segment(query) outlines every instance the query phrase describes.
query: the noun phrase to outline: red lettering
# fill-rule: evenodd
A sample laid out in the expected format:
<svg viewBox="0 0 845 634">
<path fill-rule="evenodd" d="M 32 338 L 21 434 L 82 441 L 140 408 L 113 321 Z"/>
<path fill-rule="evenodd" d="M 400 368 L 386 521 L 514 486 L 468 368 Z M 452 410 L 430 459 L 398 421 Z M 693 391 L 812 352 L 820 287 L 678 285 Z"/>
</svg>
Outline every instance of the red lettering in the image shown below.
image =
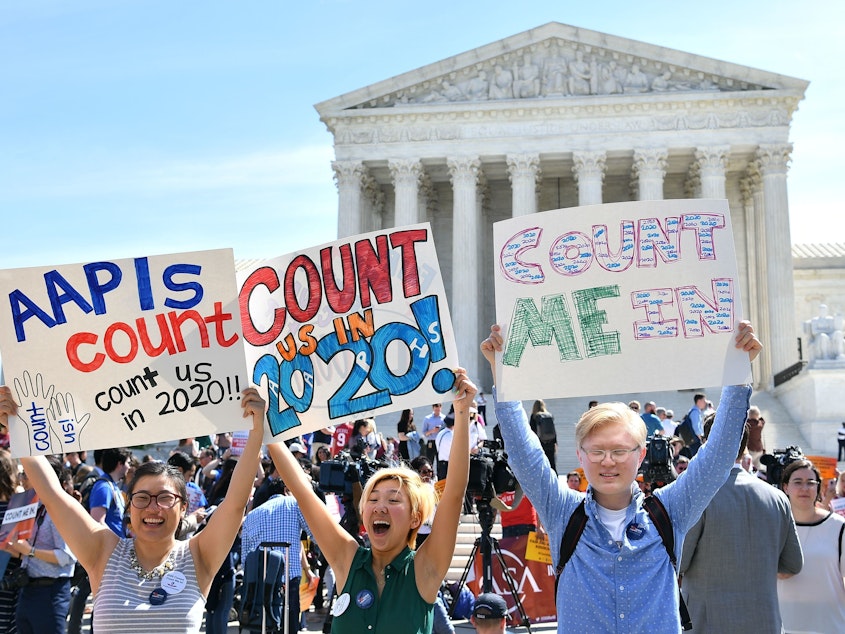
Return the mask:
<svg viewBox="0 0 845 634">
<path fill-rule="evenodd" d="M 418 266 L 415 249 L 415 242 L 425 242 L 428 238 L 426 229 L 400 231 L 390 235 L 392 248 L 399 248 L 401 252 L 403 279 L 403 286 L 404 298 L 413 297 L 421 294 Z"/>
<path fill-rule="evenodd" d="M 72 367 L 82 372 L 91 372 L 100 368 L 103 364 L 106 358 L 104 354 L 100 352 L 95 353 L 92 361 L 88 363 L 83 362 L 80 358 L 78 352 L 79 345 L 87 344 L 92 345 L 97 343 L 98 338 L 96 334 L 85 332 L 81 332 L 73 335 L 69 338 L 66 347 L 66 351 L 67 357 Z"/>
<path fill-rule="evenodd" d="M 354 302 L 356 293 L 355 264 L 352 257 L 351 245 L 345 244 L 339 247 L 343 284 L 342 291 L 338 288 L 334 273 L 331 247 L 323 248 L 320 253 L 324 284 L 327 302 L 335 313 L 345 313 L 350 310 Z"/>
<path fill-rule="evenodd" d="M 305 255 L 298 255 L 288 266 L 285 274 L 284 287 L 285 304 L 292 318 L 301 323 L 310 321 L 318 311 L 322 300 L 321 281 L 320 273 L 312 260 Z M 296 273 L 301 268 L 306 275 L 306 283 L 305 287 L 308 294 L 308 300 L 304 310 L 297 302 L 295 281 Z"/>
<path fill-rule="evenodd" d="M 387 236 L 381 235 L 376 237 L 376 248 L 367 239 L 355 243 L 355 250 L 362 309 L 371 306 L 370 290 L 374 294 L 377 302 L 382 304 L 392 302 L 392 289 L 390 273 L 389 248 Z"/>
<path fill-rule="evenodd" d="M 271 293 L 275 292 L 280 286 L 278 277 L 275 270 L 271 267 L 261 267 L 252 272 L 241 288 L 239 295 L 239 303 L 243 334 L 244 338 L 252 345 L 258 347 L 269 344 L 279 336 L 284 326 L 286 319 L 286 308 L 274 308 L 274 318 L 273 323 L 267 331 L 259 331 L 252 320 L 249 308 L 252 292 L 259 286 L 263 286 Z"/>
</svg>

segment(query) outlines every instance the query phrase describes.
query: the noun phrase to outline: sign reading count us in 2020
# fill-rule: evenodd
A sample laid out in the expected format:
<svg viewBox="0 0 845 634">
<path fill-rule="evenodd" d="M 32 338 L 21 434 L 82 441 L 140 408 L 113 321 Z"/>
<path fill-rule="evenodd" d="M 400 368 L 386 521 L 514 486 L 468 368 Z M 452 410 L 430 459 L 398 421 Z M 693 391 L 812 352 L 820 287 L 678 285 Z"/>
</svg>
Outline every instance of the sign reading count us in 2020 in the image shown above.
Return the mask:
<svg viewBox="0 0 845 634">
<path fill-rule="evenodd" d="M 457 355 L 455 341 L 430 226 L 423 224 L 359 235 L 257 264 L 238 274 L 241 313 L 250 381 L 267 390 L 270 434 L 278 440 L 332 424 L 441 401 L 453 386 Z"/>
<path fill-rule="evenodd" d="M 499 398 L 510 400 L 667 390 L 750 382 L 750 365 L 746 354 L 734 349 L 734 338 L 742 313 L 734 244 L 727 200 L 667 200 L 620 203 L 556 210 L 511 219 L 494 224 L 495 279 L 497 320 L 502 326 L 506 346 L 497 361 Z"/>
<path fill-rule="evenodd" d="M 129 446 L 251 427 L 241 416 L 240 391 L 248 385 L 238 307 L 233 255 L 231 249 L 0 271 L 0 338 L 4 379 L 19 406 L 17 417 L 10 417 L 11 446 L 14 456 L 52 454 L 77 450 Z"/>
</svg>

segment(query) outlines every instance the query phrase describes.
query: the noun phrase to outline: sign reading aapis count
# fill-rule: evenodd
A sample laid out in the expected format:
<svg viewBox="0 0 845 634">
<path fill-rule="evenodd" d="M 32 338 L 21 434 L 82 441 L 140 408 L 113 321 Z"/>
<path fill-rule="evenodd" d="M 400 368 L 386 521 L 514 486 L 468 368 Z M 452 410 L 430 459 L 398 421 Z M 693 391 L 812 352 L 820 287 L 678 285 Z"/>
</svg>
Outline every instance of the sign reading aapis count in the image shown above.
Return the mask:
<svg viewBox="0 0 845 634">
<path fill-rule="evenodd" d="M 442 401 L 454 384 L 453 368 L 458 365 L 456 344 L 430 226 L 426 223 L 360 235 L 262 262 L 238 272 L 239 299 L 249 379 L 267 393 L 269 436 L 283 439 L 333 424 Z"/>
<path fill-rule="evenodd" d="M 18 416 L 9 420 L 11 447 L 13 456 L 51 454 L 88 449 L 129 446 L 247 428 L 252 424 L 241 416 L 240 391 L 248 385 L 235 281 L 233 252 L 218 250 L 0 271 L 0 348 L 3 354 L 3 378 L 19 406 Z"/>
</svg>

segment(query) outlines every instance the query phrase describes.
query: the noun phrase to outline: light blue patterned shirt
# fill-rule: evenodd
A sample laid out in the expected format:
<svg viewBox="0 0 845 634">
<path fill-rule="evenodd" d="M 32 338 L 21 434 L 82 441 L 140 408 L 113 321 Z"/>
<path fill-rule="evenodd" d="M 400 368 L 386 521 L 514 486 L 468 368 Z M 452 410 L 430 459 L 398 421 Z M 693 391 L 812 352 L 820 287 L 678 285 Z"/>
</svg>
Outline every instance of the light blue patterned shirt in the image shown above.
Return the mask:
<svg viewBox="0 0 845 634">
<path fill-rule="evenodd" d="M 676 575 L 657 530 L 642 506 L 644 497 L 636 484 L 632 482 L 632 501 L 627 510 L 624 525 L 637 524 L 644 529 L 638 539 L 631 539 L 626 532 L 620 547 L 599 520 L 591 488 L 586 493 L 587 524 L 575 550 L 561 575 L 556 598 L 558 634 L 654 633 L 661 634 L 681 632 Z M 676 555 L 680 560 L 684 536 L 699 518 L 712 497 L 725 482 L 734 464 L 752 390 L 744 385 L 724 387 L 715 422 L 708 440 L 691 462 L 684 476 L 655 492 L 669 513 L 675 535 Z M 553 562 L 557 565 L 562 535 L 571 515 L 585 494 L 569 489 L 564 478 L 559 479 L 548 463 L 537 436 L 530 431 L 527 415 L 520 402 L 496 402 L 496 411 L 510 465 L 548 532 Z"/>
<path fill-rule="evenodd" d="M 289 579 L 301 577 L 300 544 L 301 531 L 305 531 L 311 536 L 311 532 L 302 514 L 296 499 L 290 496 L 276 494 L 267 501 L 247 514 L 242 526 L 241 543 L 241 559 L 244 563 L 248 554 L 257 548 L 262 541 L 290 543 Z"/>
</svg>

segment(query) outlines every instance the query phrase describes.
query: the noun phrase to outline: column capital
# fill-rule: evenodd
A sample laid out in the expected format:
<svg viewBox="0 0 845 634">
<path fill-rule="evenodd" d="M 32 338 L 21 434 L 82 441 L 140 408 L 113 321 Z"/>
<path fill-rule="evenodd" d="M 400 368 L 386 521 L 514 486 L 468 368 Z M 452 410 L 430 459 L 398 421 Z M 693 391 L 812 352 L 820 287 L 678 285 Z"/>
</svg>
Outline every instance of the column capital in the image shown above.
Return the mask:
<svg viewBox="0 0 845 634">
<path fill-rule="evenodd" d="M 524 177 L 531 178 L 538 182 L 541 175 L 540 161 L 539 154 L 515 154 L 507 155 L 506 159 L 509 178 L 512 184 L 515 178 Z"/>
<path fill-rule="evenodd" d="M 606 165 L 606 151 L 593 151 L 589 152 L 573 152 L 573 163 L 572 172 L 577 183 L 582 178 L 596 177 L 602 181 L 604 180 Z"/>
<path fill-rule="evenodd" d="M 702 172 L 706 173 L 712 170 L 719 174 L 723 174 L 727 165 L 727 159 L 730 153 L 730 146 L 709 146 L 697 148 L 695 152 L 695 159 Z"/>
<path fill-rule="evenodd" d="M 459 181 L 463 183 L 471 182 L 473 184 L 477 184 L 478 179 L 481 168 L 481 160 L 477 157 L 453 157 L 447 159 L 447 166 L 453 186 L 455 186 Z"/>
<path fill-rule="evenodd" d="M 664 174 L 667 165 L 668 157 L 668 150 L 664 148 L 651 148 L 647 149 L 638 149 L 634 150 L 633 167 L 634 172 L 638 174 L 647 174 L 656 173 L 660 175 Z"/>
<path fill-rule="evenodd" d="M 362 178 L 362 191 L 366 198 L 372 206 L 374 211 L 379 214 L 382 214 L 384 210 L 384 204 L 385 198 L 384 193 L 376 180 L 367 172 Z"/>
<path fill-rule="evenodd" d="M 786 143 L 782 144 L 759 144 L 756 155 L 762 175 L 777 174 L 786 174 L 791 158 L 791 153 L 793 147 L 791 143 Z"/>
<path fill-rule="evenodd" d="M 334 174 L 334 180 L 337 187 L 348 185 L 355 185 L 362 186 L 364 178 L 369 171 L 364 166 L 362 161 L 333 161 L 331 164 Z"/>
<path fill-rule="evenodd" d="M 393 159 L 388 161 L 388 167 L 393 181 L 397 184 L 401 183 L 410 185 L 415 184 L 419 185 L 423 174 L 423 169 L 422 164 L 419 160 L 413 159 Z"/>
</svg>

